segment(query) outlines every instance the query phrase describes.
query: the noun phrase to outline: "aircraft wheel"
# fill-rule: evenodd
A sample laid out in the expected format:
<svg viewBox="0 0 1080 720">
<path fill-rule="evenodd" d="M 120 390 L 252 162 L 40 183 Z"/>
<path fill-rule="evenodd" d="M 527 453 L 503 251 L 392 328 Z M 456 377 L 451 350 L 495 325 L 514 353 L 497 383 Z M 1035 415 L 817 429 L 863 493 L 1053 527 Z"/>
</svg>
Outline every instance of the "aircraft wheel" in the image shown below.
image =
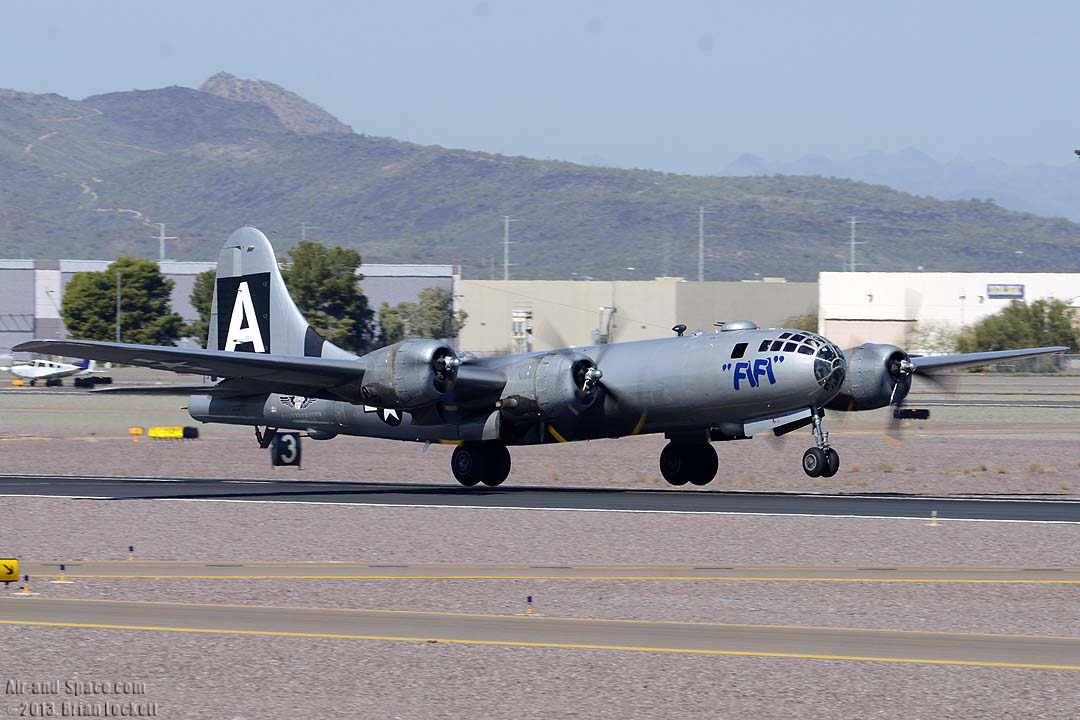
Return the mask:
<svg viewBox="0 0 1080 720">
<path fill-rule="evenodd" d="M 508 477 L 511 467 L 511 456 L 506 446 L 501 443 L 494 442 L 488 443 L 483 447 L 487 466 L 487 475 L 481 479 L 485 485 L 492 487 L 498 486 Z"/>
<path fill-rule="evenodd" d="M 840 465 L 840 459 L 838 454 L 833 448 L 828 448 L 824 451 L 826 462 L 824 468 L 821 474 L 822 477 L 833 477 L 838 472 Z"/>
<path fill-rule="evenodd" d="M 707 443 L 702 445 L 693 447 L 693 454 L 694 466 L 690 482 L 697 486 L 703 486 L 709 484 L 715 478 L 718 468 L 718 458 L 715 450 L 712 445 Z"/>
<path fill-rule="evenodd" d="M 805 473 L 811 477 L 820 477 L 825 470 L 827 461 L 824 451 L 819 448 L 815 447 L 809 449 L 804 453 L 802 461 L 802 466 Z"/>
<path fill-rule="evenodd" d="M 35 379 L 31 379 L 30 381 L 29 379 L 29 385 L 32 387 L 36 387 L 36 381 Z"/>
<path fill-rule="evenodd" d="M 661 474 L 668 483 L 675 486 L 685 485 L 690 480 L 692 463 L 689 450 L 691 446 L 682 446 L 669 443 L 660 454 L 660 466 Z"/>
<path fill-rule="evenodd" d="M 451 459 L 451 469 L 458 482 L 463 486 L 470 487 L 479 483 L 485 474 L 487 459 L 479 444 L 459 445 L 455 450 Z"/>
</svg>

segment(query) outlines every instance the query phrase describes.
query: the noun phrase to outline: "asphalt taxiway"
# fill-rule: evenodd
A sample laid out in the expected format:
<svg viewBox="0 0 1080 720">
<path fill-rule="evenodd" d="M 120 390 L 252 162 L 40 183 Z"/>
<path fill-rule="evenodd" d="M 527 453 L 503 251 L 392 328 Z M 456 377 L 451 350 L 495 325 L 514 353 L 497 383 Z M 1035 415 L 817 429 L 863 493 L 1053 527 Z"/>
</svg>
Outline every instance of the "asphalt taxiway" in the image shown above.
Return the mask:
<svg viewBox="0 0 1080 720">
<path fill-rule="evenodd" d="M 370 640 L 677 653 L 755 656 L 1080 670 L 1080 638 L 1070 637 L 882 630 L 858 628 L 644 621 L 408 611 L 45 598 L 12 596 L 0 597 L 0 624 L 133 631 L 276 636 L 346 640 Z"/>
<path fill-rule="evenodd" d="M 803 565 L 781 566 L 739 566 L 656 564 L 618 564 L 531 565 L 506 563 L 456 564 L 439 563 L 393 564 L 345 562 L 217 562 L 116 560 L 65 562 L 66 576 L 87 579 L 179 579 L 262 580 L 285 579 L 322 580 L 521 580 L 715 582 L 822 582 L 1021 584 L 1080 584 L 1080 568 L 1060 567 L 1004 568 L 998 567 L 852 567 Z M 31 560 L 22 562 L 22 571 L 36 578 L 56 578 L 59 574 L 59 564 L 54 561 Z"/>
<path fill-rule="evenodd" d="M 1061 499 L 1023 499 L 992 497 L 928 497 L 888 494 L 846 495 L 696 491 L 680 489 L 632 490 L 609 488 L 570 488 L 509 485 L 495 488 L 365 482 L 331 482 L 168 478 L 132 478 L 31 475 L 0 475 L 0 496 L 25 496 L 117 500 L 243 501 L 391 506 L 723 514 L 747 514 L 793 516 L 867 517 L 927 519 L 935 512 L 940 520 L 981 520 L 1080 523 L 1080 501 Z"/>
</svg>

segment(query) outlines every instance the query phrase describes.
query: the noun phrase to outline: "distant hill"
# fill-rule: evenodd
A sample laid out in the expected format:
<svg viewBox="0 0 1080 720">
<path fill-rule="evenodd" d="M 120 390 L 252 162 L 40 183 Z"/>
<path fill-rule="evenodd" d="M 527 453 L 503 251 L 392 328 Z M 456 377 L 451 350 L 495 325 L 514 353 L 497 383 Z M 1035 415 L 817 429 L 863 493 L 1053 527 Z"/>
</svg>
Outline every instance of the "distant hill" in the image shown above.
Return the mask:
<svg viewBox="0 0 1080 720">
<path fill-rule="evenodd" d="M 170 257 L 211 260 L 230 231 L 248 222 L 265 230 L 281 252 L 298 239 L 300 221 L 316 224 L 311 238 L 357 247 L 369 262 L 460 262 L 470 278 L 501 274 L 502 215 L 512 215 L 512 274 L 519 278 L 568 278 L 573 272 L 598 278 L 696 274 L 697 207 L 707 206 L 708 279 L 750 278 L 756 274 L 811 281 L 820 270 L 839 270 L 846 257 L 847 216 L 860 216 L 861 260 L 880 270 L 1074 270 L 1080 224 L 1009 211 L 985 201 L 943 202 L 855 181 L 815 177 L 700 177 L 537 160 L 419 145 L 334 130 L 336 121 L 314 124 L 296 119 L 316 107 L 301 100 L 305 113 L 284 113 L 282 97 L 298 97 L 273 85 L 217 76 L 207 84 L 214 92 L 175 87 L 100 95 L 78 100 L 0 90 L 0 256 L 112 258 L 122 253 L 156 256 L 155 222 L 166 222 L 168 233 L 182 238 L 169 246 Z"/>
<path fill-rule="evenodd" d="M 992 199 L 998 204 L 1009 209 L 1080 220 L 1080 162 L 1074 161 L 1061 165 L 1034 164 L 1015 166 L 996 160 L 969 161 L 958 159 L 940 163 L 917 149 L 909 148 L 893 154 L 876 150 L 848 160 L 834 160 L 821 155 L 809 155 L 789 163 L 769 161 L 753 155 L 742 155 L 719 173 L 724 176 L 794 175 L 844 178 L 889 186 L 906 192 L 948 200 Z M 1063 151 L 1063 160 L 1071 155 L 1067 146 Z"/>
<path fill-rule="evenodd" d="M 270 108 L 286 128 L 294 132 L 305 134 L 320 134 L 325 133 L 352 134 L 352 128 L 342 123 L 320 107 L 277 85 L 266 81 L 241 79 L 221 71 L 208 79 L 199 90 L 228 99 L 256 103 Z"/>
</svg>

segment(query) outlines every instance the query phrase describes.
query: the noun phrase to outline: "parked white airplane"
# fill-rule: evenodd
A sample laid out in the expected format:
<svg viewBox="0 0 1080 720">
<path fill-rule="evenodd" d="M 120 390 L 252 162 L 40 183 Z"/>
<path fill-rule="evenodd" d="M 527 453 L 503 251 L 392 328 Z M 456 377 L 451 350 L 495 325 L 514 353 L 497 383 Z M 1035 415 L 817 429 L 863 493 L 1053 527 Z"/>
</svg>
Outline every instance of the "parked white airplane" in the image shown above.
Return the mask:
<svg viewBox="0 0 1080 720">
<path fill-rule="evenodd" d="M 64 384 L 62 378 L 72 376 L 81 377 L 104 371 L 96 370 L 96 364 L 94 360 L 83 360 L 77 364 L 72 364 L 47 360 L 36 359 L 27 363 L 8 366 L 0 366 L 0 371 L 5 371 L 27 382 L 32 386 L 36 385 L 38 381 L 44 380 L 47 386 L 60 386 Z"/>
</svg>

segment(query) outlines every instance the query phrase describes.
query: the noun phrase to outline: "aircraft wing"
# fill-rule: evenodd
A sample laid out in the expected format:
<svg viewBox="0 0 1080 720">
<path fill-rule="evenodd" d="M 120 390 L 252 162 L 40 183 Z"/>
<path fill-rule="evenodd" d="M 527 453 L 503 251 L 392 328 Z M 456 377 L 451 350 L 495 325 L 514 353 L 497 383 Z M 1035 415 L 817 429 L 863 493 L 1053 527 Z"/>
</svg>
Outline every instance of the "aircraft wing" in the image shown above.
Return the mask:
<svg viewBox="0 0 1080 720">
<path fill-rule="evenodd" d="M 316 395 L 320 391 L 330 391 L 343 386 L 355 387 L 362 379 L 365 369 L 359 361 L 310 357 L 286 356 L 244 352 L 237 352 L 90 341 L 66 340 L 34 340 L 17 345 L 13 350 L 20 352 L 35 352 L 114 362 L 190 374 L 217 376 L 242 386 L 252 394 L 263 392 Z M 207 385 L 204 390 L 210 391 L 214 386 Z M 241 394 L 232 389 L 230 394 Z"/>
<path fill-rule="evenodd" d="M 1068 351 L 1069 347 L 1059 346 L 1047 347 L 948 355 L 921 357 L 911 357 L 910 361 L 915 367 L 915 372 L 922 374 L 934 374 L 956 369 L 989 365 L 1008 360 L 1018 360 Z"/>
</svg>

